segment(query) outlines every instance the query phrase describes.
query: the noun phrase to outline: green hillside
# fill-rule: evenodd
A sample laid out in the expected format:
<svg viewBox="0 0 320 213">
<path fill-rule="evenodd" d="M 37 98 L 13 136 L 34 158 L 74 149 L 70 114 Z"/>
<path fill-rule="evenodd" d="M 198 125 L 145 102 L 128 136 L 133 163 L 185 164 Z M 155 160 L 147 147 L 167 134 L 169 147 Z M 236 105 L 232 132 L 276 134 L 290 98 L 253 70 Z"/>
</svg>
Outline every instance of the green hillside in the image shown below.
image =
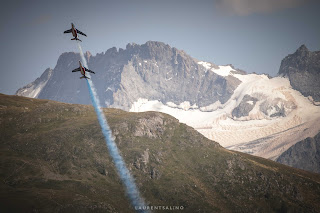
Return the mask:
<svg viewBox="0 0 320 213">
<path fill-rule="evenodd" d="M 149 206 L 182 206 L 184 212 L 320 212 L 320 175 L 296 169 L 265 159 L 224 149 L 218 144 L 207 139 L 192 128 L 180 123 L 174 118 L 168 115 L 156 112 L 138 113 L 131 113 L 116 109 L 104 109 L 105 113 L 125 162 L 134 177 L 142 195 Z M 1 193 L 0 212 L 133 212 L 109 155 L 93 107 L 84 105 L 76 105 L 0 94 L 0 150 L 1 161 L 0 180 Z M 154 212 L 167 212 L 162 209 Z"/>
</svg>

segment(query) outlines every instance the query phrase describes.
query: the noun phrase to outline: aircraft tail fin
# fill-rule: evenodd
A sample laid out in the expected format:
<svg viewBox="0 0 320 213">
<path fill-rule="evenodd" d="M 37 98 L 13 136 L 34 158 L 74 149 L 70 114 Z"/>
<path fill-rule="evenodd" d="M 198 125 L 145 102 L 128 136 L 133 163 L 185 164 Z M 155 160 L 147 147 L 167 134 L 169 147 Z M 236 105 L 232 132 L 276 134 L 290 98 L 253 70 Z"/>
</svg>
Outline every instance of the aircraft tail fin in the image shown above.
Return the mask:
<svg viewBox="0 0 320 213">
<path fill-rule="evenodd" d="M 82 77 L 79 78 L 81 79 L 86 78 L 87 79 L 91 79 L 86 76 L 82 76 Z"/>
<path fill-rule="evenodd" d="M 77 38 L 73 38 L 70 40 L 77 40 L 81 42 L 83 42 L 79 39 Z"/>
</svg>

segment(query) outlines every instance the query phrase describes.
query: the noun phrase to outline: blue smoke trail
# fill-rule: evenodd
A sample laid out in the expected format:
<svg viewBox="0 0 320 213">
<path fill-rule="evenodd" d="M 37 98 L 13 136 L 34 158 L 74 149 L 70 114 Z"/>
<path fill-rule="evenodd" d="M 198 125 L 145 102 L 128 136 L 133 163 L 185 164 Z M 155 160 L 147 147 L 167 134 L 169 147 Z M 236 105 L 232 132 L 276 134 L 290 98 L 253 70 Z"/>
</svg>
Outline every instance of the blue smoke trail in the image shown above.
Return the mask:
<svg viewBox="0 0 320 213">
<path fill-rule="evenodd" d="M 87 79 L 87 84 L 89 91 L 91 100 L 96 112 L 100 126 L 101 126 L 103 135 L 104 135 L 107 146 L 110 154 L 115 164 L 117 170 L 119 174 L 121 180 L 125 186 L 127 195 L 129 198 L 133 207 L 138 209 L 139 212 L 150 212 L 145 210 L 139 210 L 145 206 L 144 200 L 140 196 L 138 189 L 135 184 L 133 179 L 128 169 L 127 169 L 123 159 L 120 154 L 116 144 L 112 137 L 112 133 L 108 124 L 105 116 L 102 110 L 99 99 L 96 92 L 94 85 L 91 79 Z M 88 68 L 86 60 L 83 54 L 82 49 L 78 41 L 78 45 L 82 62 L 86 68 Z M 90 74 L 88 73 L 88 77 L 90 78 Z"/>
</svg>

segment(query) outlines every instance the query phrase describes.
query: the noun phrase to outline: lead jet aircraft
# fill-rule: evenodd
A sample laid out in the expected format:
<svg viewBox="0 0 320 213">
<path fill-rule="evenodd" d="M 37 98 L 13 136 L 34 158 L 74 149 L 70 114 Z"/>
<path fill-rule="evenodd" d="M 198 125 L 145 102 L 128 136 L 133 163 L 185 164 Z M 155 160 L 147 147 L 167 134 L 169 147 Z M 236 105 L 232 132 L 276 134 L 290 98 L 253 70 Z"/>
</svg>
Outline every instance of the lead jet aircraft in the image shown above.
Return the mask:
<svg viewBox="0 0 320 213">
<path fill-rule="evenodd" d="M 88 36 L 77 29 L 75 28 L 73 23 L 71 23 L 72 28 L 68 30 L 64 31 L 64 33 L 73 33 L 71 34 L 75 37 L 70 40 L 77 40 L 81 41 L 78 37 L 78 33 L 85 36 Z"/>
<path fill-rule="evenodd" d="M 83 78 L 90 79 L 90 78 L 86 76 L 86 72 L 89 72 L 94 74 L 96 73 L 88 69 L 83 66 L 82 65 L 80 61 L 79 62 L 79 68 L 77 68 L 71 71 L 74 72 L 80 71 L 83 76 L 79 78 L 81 79 Z"/>
</svg>

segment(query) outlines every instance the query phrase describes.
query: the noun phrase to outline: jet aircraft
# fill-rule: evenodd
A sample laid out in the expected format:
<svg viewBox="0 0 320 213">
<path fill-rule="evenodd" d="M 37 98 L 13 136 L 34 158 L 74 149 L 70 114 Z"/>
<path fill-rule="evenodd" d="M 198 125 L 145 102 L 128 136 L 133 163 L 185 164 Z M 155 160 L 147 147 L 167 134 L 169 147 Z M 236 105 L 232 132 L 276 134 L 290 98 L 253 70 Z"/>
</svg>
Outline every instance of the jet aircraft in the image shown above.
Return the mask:
<svg viewBox="0 0 320 213">
<path fill-rule="evenodd" d="M 75 37 L 70 40 L 77 40 L 81 41 L 78 37 L 78 33 L 85 36 L 88 36 L 77 29 L 75 27 L 73 23 L 71 23 L 71 26 L 72 28 L 68 30 L 64 31 L 64 33 L 73 33 L 71 34 Z"/>
<path fill-rule="evenodd" d="M 88 69 L 83 66 L 82 65 L 80 61 L 79 62 L 79 68 L 77 68 L 71 71 L 74 72 L 80 71 L 83 76 L 79 78 L 81 79 L 83 78 L 90 79 L 90 78 L 86 76 L 86 72 L 89 72 L 94 74 L 96 73 Z"/>
</svg>

